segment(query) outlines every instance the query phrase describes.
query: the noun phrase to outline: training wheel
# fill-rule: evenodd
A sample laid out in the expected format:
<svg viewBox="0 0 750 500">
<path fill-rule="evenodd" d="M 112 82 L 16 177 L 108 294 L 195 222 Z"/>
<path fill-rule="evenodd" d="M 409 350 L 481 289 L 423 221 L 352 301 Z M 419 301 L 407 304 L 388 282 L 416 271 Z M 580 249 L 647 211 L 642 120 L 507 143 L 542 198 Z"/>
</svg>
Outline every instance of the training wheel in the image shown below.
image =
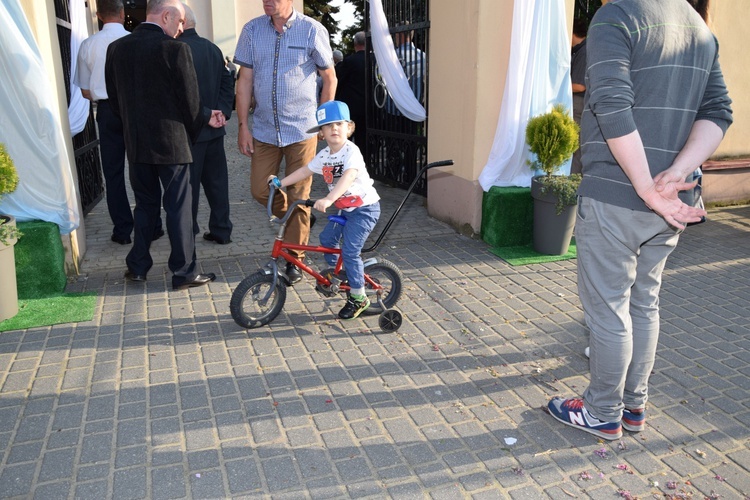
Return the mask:
<svg viewBox="0 0 750 500">
<path fill-rule="evenodd" d="M 382 312 L 379 317 L 379 325 L 382 331 L 387 332 L 393 332 L 397 331 L 400 327 L 403 319 L 401 313 L 393 309 L 389 309 Z"/>
</svg>

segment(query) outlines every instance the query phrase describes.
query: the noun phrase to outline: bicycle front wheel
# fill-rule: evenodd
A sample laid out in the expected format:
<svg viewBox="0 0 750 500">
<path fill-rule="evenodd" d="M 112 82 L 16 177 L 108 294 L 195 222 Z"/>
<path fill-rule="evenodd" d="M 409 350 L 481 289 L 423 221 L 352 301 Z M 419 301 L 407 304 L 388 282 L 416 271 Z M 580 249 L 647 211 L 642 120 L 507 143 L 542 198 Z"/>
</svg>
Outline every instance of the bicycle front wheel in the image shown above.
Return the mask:
<svg viewBox="0 0 750 500">
<path fill-rule="evenodd" d="M 383 302 L 386 308 L 391 308 L 398 300 L 402 292 L 403 275 L 396 265 L 389 261 L 383 259 L 379 259 L 370 265 L 366 265 L 364 270 L 365 274 L 382 288 L 381 294 Z M 370 307 L 362 314 L 372 315 L 382 313 L 383 309 L 377 301 L 377 291 L 371 284 L 366 281 L 365 288 L 371 303 Z"/>
<path fill-rule="evenodd" d="M 275 287 L 273 286 L 274 276 L 263 272 L 258 272 L 245 278 L 233 292 L 230 302 L 230 312 L 235 322 L 241 327 L 250 329 L 259 327 L 269 323 L 278 316 L 284 305 L 287 292 L 283 279 L 277 278 Z"/>
</svg>

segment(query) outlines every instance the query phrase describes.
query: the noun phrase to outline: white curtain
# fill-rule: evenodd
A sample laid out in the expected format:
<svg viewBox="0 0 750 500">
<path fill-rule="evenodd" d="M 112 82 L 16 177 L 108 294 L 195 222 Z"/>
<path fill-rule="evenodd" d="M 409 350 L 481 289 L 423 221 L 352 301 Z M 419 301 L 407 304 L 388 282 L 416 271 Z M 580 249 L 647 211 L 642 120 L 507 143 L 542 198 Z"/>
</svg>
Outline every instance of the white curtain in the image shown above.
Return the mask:
<svg viewBox="0 0 750 500">
<path fill-rule="evenodd" d="M 68 109 L 68 113 L 71 131 L 72 136 L 80 133 L 85 127 L 89 114 L 90 102 L 81 95 L 80 88 L 73 83 L 74 76 L 76 71 L 78 53 L 82 41 L 88 36 L 86 20 L 87 10 L 85 0 L 72 0 L 69 5 L 69 12 L 71 23 L 71 61 L 70 84 L 71 99 Z"/>
<path fill-rule="evenodd" d="M 393 41 L 390 35 L 387 20 L 384 13 L 381 0 L 370 0 L 370 15 L 371 39 L 380 74 L 387 90 L 390 94 L 396 106 L 403 115 L 415 122 L 423 122 L 426 118 L 426 110 L 415 96 L 396 54 Z"/>
<path fill-rule="evenodd" d="M 18 171 L 20 182 L 15 192 L 4 196 L 0 204 L 0 212 L 14 216 L 20 221 L 41 220 L 58 224 L 62 234 L 68 234 L 79 226 L 79 215 L 76 194 L 68 158 L 68 146 L 62 132 L 62 125 L 58 104 L 50 97 L 57 94 L 53 89 L 44 63 L 19 0 L 3 0 L 0 4 L 0 98 L 0 142 L 4 143 Z"/>
<path fill-rule="evenodd" d="M 525 162 L 531 156 L 525 141 L 525 129 L 529 118 L 547 111 L 556 103 L 563 103 L 572 114 L 572 94 L 570 80 L 570 58 L 571 40 L 566 28 L 565 0 L 515 0 L 514 5 L 510 59 L 497 129 L 488 161 L 478 179 L 483 189 L 487 191 L 494 186 L 511 186 L 528 187 L 534 173 Z M 570 164 L 569 160 L 558 172 L 564 175 L 570 172 Z"/>
</svg>

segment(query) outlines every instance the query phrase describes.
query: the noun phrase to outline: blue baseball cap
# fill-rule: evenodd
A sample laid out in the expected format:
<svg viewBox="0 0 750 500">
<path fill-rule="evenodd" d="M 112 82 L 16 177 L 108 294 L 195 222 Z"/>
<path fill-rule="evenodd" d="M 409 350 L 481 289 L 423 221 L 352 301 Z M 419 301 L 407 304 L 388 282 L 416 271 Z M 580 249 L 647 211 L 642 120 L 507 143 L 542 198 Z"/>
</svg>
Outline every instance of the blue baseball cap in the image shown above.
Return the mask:
<svg viewBox="0 0 750 500">
<path fill-rule="evenodd" d="M 339 101 L 329 101 L 322 104 L 318 107 L 316 112 L 317 126 L 314 127 L 308 130 L 307 133 L 317 133 L 323 125 L 342 121 L 351 122 L 350 113 L 349 109 L 346 103 Z"/>
</svg>

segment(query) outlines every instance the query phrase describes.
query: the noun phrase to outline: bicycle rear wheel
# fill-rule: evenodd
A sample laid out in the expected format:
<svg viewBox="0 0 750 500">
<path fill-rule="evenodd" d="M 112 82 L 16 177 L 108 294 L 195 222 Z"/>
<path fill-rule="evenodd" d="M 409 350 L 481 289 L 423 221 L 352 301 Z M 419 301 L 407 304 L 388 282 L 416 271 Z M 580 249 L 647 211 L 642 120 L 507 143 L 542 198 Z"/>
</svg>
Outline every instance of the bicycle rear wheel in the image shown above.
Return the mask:
<svg viewBox="0 0 750 500">
<path fill-rule="evenodd" d="M 391 308 L 398 300 L 402 292 L 403 275 L 396 265 L 389 261 L 383 259 L 379 259 L 375 262 L 365 266 L 364 272 L 368 276 L 376 283 L 382 287 L 381 296 L 386 309 Z M 363 314 L 371 315 L 383 313 L 383 309 L 377 301 L 377 291 L 373 286 L 366 282 L 365 286 L 366 292 L 371 301 L 371 305 Z"/>
<path fill-rule="evenodd" d="M 274 276 L 261 271 L 244 278 L 233 292 L 230 302 L 230 311 L 235 323 L 244 328 L 256 328 L 267 324 L 277 317 L 284 305 L 287 292 L 283 279 L 277 278 L 275 287 L 272 291 Z M 264 299 L 271 290 L 268 298 Z"/>
</svg>

